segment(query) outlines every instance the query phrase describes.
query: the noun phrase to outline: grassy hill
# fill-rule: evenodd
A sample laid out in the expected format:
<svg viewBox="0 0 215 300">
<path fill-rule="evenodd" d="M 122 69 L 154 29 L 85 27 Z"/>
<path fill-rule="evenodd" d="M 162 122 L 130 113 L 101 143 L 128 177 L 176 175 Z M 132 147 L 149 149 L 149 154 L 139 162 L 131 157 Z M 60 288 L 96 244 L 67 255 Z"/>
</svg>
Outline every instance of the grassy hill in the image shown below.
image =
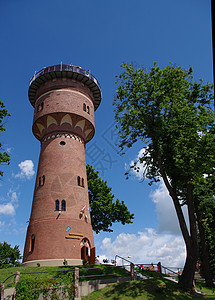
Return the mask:
<svg viewBox="0 0 215 300">
<path fill-rule="evenodd" d="M 176 283 L 173 282 L 166 279 L 157 279 L 153 278 L 153 279 L 144 280 L 140 281 L 134 281 L 119 283 L 114 284 L 106 287 L 98 291 L 96 291 L 85 297 L 82 299 L 89 300 L 104 300 L 102 299 L 116 300 L 121 299 L 126 300 L 139 299 L 137 300 L 144 299 L 150 300 L 154 299 L 159 300 L 164 300 L 199 299 L 215 299 L 215 292 L 213 289 L 209 289 L 201 287 L 203 291 L 208 294 L 203 296 L 195 294 L 184 292 L 179 289 Z"/>
<path fill-rule="evenodd" d="M 157 273 L 147 271 L 146 274 L 153 277 L 151 279 L 142 281 L 133 281 L 114 284 L 103 289 L 92 293 L 83 299 L 116 299 L 156 299 L 160 300 L 189 299 L 215 299 L 215 289 L 205 288 L 203 284 L 201 286 L 197 284 L 196 287 L 207 294 L 203 296 L 184 292 L 178 288 L 177 284 L 166 279 L 161 279 L 157 277 Z M 20 282 L 24 290 L 31 289 L 31 284 L 42 285 L 44 281 L 49 285 L 56 284 L 63 282 L 73 282 L 73 271 L 69 272 L 65 272 L 62 270 L 67 270 L 74 269 L 74 267 L 64 266 L 60 267 L 19 267 L 4 269 L 0 269 L 0 284 L 8 277 L 18 271 L 22 273 L 37 272 L 33 274 L 20 274 Z M 129 277 L 130 273 L 121 267 L 113 268 L 107 265 L 106 266 L 102 265 L 103 269 L 100 269 L 101 265 L 94 266 L 79 266 L 80 274 L 81 276 L 85 275 L 100 274 L 107 274 L 101 278 L 110 278 L 108 274 L 112 274 L 112 277 Z M 14 276 L 5 282 L 5 288 L 14 287 Z M 85 280 L 102 279 L 97 277 L 89 277 L 85 278 L 81 278 L 81 280 Z M 59 272 L 39 273 L 42 271 L 57 271 Z M 32 296 L 24 299 L 38 299 Z M 87 267 L 94 268 L 88 271 Z"/>
</svg>

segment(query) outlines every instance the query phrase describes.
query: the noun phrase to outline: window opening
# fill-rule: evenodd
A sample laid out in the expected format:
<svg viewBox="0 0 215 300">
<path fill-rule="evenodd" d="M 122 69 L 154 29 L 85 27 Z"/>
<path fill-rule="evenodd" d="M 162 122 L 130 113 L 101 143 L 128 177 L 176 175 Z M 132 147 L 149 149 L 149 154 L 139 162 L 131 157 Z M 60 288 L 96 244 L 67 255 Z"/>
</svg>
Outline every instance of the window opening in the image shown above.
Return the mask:
<svg viewBox="0 0 215 300">
<path fill-rule="evenodd" d="M 37 110 L 37 112 L 39 112 L 43 110 L 44 103 L 42 101 L 42 103 L 38 105 Z"/>
<path fill-rule="evenodd" d="M 82 187 L 84 187 L 84 178 L 82 178 Z"/>
<path fill-rule="evenodd" d="M 59 211 L 59 200 L 56 200 L 55 203 L 55 210 L 58 211 Z"/>
<path fill-rule="evenodd" d="M 61 140 L 60 145 L 65 145 L 66 144 L 63 140 L 62 142 Z"/>
<path fill-rule="evenodd" d="M 89 106 L 87 106 L 87 113 L 89 114 L 90 113 Z"/>
<path fill-rule="evenodd" d="M 80 183 L 80 176 L 77 177 L 78 186 L 82 185 Z"/>
<path fill-rule="evenodd" d="M 64 200 L 62 200 L 61 205 L 61 209 L 62 211 L 66 211 L 66 201 Z"/>
<path fill-rule="evenodd" d="M 45 175 L 43 175 L 42 178 L 42 185 L 44 185 L 45 181 Z"/>
<path fill-rule="evenodd" d="M 31 243 L 30 248 L 30 252 L 33 252 L 35 244 L 35 237 L 34 233 L 31 237 Z"/>
<path fill-rule="evenodd" d="M 39 177 L 39 186 L 41 186 L 41 177 Z"/>
<path fill-rule="evenodd" d="M 83 109 L 86 113 L 86 105 L 87 104 L 83 103 Z"/>
</svg>

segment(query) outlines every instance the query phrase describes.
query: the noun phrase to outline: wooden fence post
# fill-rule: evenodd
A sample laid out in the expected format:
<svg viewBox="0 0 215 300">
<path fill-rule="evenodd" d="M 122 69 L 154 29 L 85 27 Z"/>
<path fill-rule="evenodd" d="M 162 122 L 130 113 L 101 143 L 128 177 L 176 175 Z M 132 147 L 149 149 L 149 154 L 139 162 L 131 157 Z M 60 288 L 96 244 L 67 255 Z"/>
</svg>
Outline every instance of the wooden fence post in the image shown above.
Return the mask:
<svg viewBox="0 0 215 300">
<path fill-rule="evenodd" d="M 131 280 L 135 280 L 134 271 L 134 264 L 132 263 L 130 263 L 130 270 L 131 276 Z"/>
<path fill-rule="evenodd" d="M 79 268 L 75 267 L 75 275 L 74 273 L 75 281 L 75 296 L 74 294 L 75 298 L 78 298 L 79 296 Z"/>
<path fill-rule="evenodd" d="M 162 276 L 162 271 L 161 262 L 158 262 L 157 266 L 160 279 Z"/>
<path fill-rule="evenodd" d="M 2 283 L 1 286 L 1 298 L 0 299 L 3 300 L 4 300 L 4 283 Z"/>
<path fill-rule="evenodd" d="M 20 272 L 17 271 L 16 273 L 15 282 L 15 286 L 13 296 L 13 298 L 11 299 L 15 300 L 16 296 L 16 287 L 18 280 L 19 282 Z"/>
</svg>

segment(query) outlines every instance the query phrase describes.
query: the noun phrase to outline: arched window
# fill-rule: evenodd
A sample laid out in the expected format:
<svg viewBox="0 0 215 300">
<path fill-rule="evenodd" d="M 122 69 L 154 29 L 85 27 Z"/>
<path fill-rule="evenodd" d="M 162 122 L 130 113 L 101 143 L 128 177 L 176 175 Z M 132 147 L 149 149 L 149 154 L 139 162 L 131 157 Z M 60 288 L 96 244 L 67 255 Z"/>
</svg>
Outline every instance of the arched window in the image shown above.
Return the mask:
<svg viewBox="0 0 215 300">
<path fill-rule="evenodd" d="M 86 105 L 87 104 L 83 103 L 83 109 L 86 113 Z"/>
<path fill-rule="evenodd" d="M 33 252 L 35 244 L 35 236 L 34 233 L 31 237 L 30 248 L 30 252 Z"/>
<path fill-rule="evenodd" d="M 87 106 L 87 113 L 89 114 L 90 113 L 89 106 Z"/>
<path fill-rule="evenodd" d="M 80 186 L 81 185 L 80 180 L 80 176 L 78 176 L 77 179 L 78 186 Z"/>
<path fill-rule="evenodd" d="M 55 203 L 55 210 L 58 211 L 59 211 L 59 200 L 56 200 Z"/>
<path fill-rule="evenodd" d="M 66 201 L 64 200 L 62 200 L 61 205 L 61 211 L 66 211 Z"/>
<path fill-rule="evenodd" d="M 84 178 L 82 178 L 82 187 L 84 187 Z"/>
</svg>

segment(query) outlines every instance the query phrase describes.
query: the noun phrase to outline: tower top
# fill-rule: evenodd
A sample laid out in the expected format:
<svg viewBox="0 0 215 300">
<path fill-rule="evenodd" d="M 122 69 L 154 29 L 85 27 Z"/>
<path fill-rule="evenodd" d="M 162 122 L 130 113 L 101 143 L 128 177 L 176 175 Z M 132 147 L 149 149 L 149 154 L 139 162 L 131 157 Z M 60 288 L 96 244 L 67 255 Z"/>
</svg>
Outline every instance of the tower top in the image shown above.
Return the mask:
<svg viewBox="0 0 215 300">
<path fill-rule="evenodd" d="M 71 64 L 70 65 L 64 64 L 60 63 L 62 64 L 45 67 L 41 70 L 37 72 L 36 71 L 34 75 L 31 79 L 29 85 L 28 97 L 32 105 L 35 106 L 35 98 L 37 90 L 42 84 L 46 82 L 55 78 L 67 78 L 74 79 L 83 83 L 90 89 L 93 94 L 95 101 L 95 110 L 97 109 L 100 104 L 102 96 L 101 89 L 100 85 L 96 78 L 93 76 L 89 70 L 87 71 L 83 69 L 79 66 L 75 66 Z"/>
</svg>

